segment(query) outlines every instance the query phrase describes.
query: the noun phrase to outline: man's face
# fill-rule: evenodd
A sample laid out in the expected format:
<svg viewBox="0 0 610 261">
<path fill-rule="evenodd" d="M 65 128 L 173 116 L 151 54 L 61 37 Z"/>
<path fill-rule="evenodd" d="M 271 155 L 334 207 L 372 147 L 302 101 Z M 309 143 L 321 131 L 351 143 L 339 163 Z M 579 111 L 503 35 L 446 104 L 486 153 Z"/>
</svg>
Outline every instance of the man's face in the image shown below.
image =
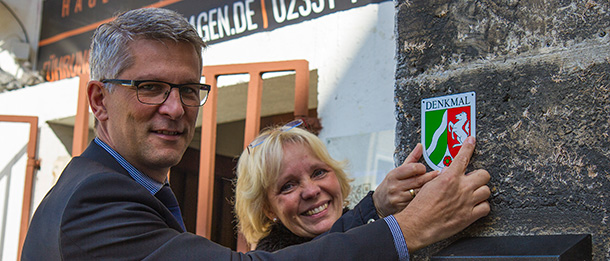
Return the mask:
<svg viewBox="0 0 610 261">
<path fill-rule="evenodd" d="M 108 114 L 107 122 L 102 122 L 106 137 L 105 141 L 135 167 L 144 173 L 159 181 L 164 180 L 169 168 L 175 165 L 180 161 L 194 134 L 195 125 L 199 108 L 184 106 L 181 102 L 178 89 L 173 88 L 166 101 L 160 105 L 148 105 L 138 102 L 136 91 L 134 87 L 115 85 L 113 91 L 103 100 Z M 130 49 L 134 59 L 134 64 L 122 72 L 117 78 L 129 80 L 157 80 L 177 84 L 200 82 L 201 75 L 197 53 L 191 44 L 180 42 L 139 39 L 130 44 Z"/>
</svg>

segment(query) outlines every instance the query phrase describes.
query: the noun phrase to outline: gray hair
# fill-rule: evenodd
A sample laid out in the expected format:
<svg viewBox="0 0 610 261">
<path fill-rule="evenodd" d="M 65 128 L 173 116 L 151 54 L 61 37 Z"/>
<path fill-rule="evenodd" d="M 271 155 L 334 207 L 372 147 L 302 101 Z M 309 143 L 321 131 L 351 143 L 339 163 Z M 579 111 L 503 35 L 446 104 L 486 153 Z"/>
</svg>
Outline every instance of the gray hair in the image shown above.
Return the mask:
<svg viewBox="0 0 610 261">
<path fill-rule="evenodd" d="M 130 67 L 133 63 L 133 59 L 128 45 L 133 41 L 140 39 L 172 40 L 176 42 L 187 42 L 193 45 L 197 52 L 199 58 L 200 72 L 202 67 L 202 50 L 206 45 L 193 27 L 183 16 L 176 12 L 171 10 L 160 8 L 144 8 L 129 11 L 119 15 L 113 21 L 100 25 L 94 33 L 91 45 L 90 58 L 90 71 L 92 80 L 99 80 L 117 78 L 120 73 Z"/>
</svg>

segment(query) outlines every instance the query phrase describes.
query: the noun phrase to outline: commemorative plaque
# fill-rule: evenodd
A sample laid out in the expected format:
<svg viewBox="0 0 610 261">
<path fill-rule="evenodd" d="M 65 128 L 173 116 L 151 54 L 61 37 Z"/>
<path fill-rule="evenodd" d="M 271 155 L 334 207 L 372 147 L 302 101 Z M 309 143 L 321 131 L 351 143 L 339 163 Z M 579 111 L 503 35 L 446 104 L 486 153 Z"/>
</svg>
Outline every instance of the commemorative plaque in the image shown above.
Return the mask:
<svg viewBox="0 0 610 261">
<path fill-rule="evenodd" d="M 468 92 L 459 94 L 423 99 L 421 103 L 421 142 L 424 148 L 423 155 L 426 162 L 432 169 L 439 170 L 450 165 L 466 138 L 470 136 L 476 136 L 476 96 L 475 92 Z"/>
</svg>

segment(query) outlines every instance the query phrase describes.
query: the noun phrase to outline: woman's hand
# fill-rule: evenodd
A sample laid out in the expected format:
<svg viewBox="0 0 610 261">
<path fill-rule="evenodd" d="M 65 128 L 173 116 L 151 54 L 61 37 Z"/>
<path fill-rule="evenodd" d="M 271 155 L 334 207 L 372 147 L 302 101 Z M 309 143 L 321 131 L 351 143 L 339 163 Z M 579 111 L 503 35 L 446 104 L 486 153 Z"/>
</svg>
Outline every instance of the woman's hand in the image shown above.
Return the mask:
<svg viewBox="0 0 610 261">
<path fill-rule="evenodd" d="M 422 144 L 418 144 L 405 160 L 402 165 L 389 172 L 373 194 L 373 199 L 378 215 L 382 218 L 396 213 L 404 209 L 414 197 L 422 186 L 438 175 L 439 171 L 434 171 L 426 173 L 426 168 L 424 164 L 418 162 L 422 155 L 423 149 Z"/>
</svg>

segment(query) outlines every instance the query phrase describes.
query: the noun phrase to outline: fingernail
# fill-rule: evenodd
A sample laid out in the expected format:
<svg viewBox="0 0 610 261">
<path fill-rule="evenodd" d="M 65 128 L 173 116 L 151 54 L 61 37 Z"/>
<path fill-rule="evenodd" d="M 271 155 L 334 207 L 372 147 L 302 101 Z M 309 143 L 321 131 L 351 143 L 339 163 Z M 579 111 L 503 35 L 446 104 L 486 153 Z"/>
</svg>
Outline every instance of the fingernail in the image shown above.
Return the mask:
<svg viewBox="0 0 610 261">
<path fill-rule="evenodd" d="M 466 140 L 465 142 L 469 144 L 475 144 L 476 140 L 474 136 L 469 136 Z"/>
</svg>

